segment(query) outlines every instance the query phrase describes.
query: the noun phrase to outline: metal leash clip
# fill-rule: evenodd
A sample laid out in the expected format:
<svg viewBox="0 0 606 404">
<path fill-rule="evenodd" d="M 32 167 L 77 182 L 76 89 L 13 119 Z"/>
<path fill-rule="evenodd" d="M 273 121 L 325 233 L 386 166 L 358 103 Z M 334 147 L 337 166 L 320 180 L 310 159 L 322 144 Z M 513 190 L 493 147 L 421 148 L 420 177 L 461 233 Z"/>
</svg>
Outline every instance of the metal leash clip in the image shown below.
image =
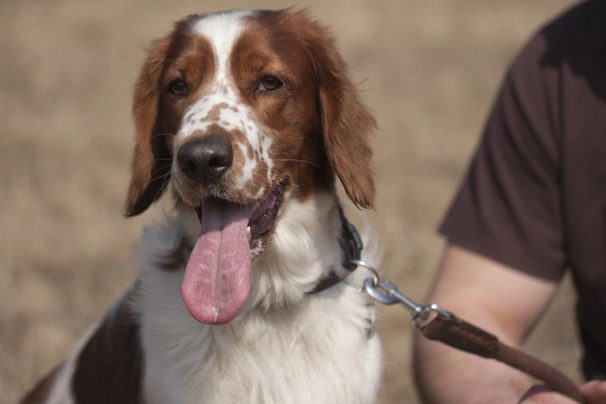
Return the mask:
<svg viewBox="0 0 606 404">
<path fill-rule="evenodd" d="M 365 262 L 360 260 L 351 260 L 350 263 L 366 268 L 372 275 L 372 277 L 366 278 L 363 283 L 363 290 L 376 301 L 384 305 L 389 305 L 400 304 L 411 313 L 413 317 L 411 321 L 411 326 L 421 329 L 425 327 L 437 317 L 450 318 L 452 315 L 435 304 L 424 306 L 417 304 L 406 296 L 399 292 L 398 287 L 393 283 L 389 281 L 381 281 L 377 271 L 372 266 Z"/>
</svg>

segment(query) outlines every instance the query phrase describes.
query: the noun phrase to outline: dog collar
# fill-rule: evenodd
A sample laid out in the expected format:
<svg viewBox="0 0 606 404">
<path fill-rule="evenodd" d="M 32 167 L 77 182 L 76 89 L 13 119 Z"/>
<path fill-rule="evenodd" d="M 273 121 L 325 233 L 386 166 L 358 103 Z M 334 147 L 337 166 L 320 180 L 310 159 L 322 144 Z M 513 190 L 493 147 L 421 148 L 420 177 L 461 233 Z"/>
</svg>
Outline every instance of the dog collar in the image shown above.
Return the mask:
<svg viewBox="0 0 606 404">
<path fill-rule="evenodd" d="M 351 263 L 352 260 L 359 261 L 361 258 L 361 253 L 363 248 L 363 244 L 360 236 L 355 227 L 347 220 L 341 207 L 339 207 L 339 212 L 342 222 L 342 228 L 340 240 L 340 246 L 344 253 L 344 262 L 342 266 L 347 270 L 346 276 L 341 276 L 333 270 L 328 276 L 320 280 L 318 284 L 309 292 L 306 294 L 314 294 L 325 290 L 333 286 L 342 281 L 357 268 L 356 264 Z"/>
</svg>

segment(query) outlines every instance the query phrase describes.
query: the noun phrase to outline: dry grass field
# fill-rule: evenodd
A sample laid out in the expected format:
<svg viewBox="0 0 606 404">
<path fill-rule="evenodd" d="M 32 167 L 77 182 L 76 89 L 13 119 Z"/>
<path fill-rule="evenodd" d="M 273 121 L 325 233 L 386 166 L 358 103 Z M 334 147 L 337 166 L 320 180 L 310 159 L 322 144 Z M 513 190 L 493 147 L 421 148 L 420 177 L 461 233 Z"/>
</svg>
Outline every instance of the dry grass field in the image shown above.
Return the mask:
<svg viewBox="0 0 606 404">
<path fill-rule="evenodd" d="M 80 0 L 4 0 L 0 1 L 0 265 L 0 403 L 14 403 L 33 382 L 63 358 L 81 334 L 100 317 L 136 275 L 130 263 L 132 246 L 145 224 L 158 214 L 158 208 L 128 221 L 121 216 L 126 189 L 133 138 L 130 104 L 131 89 L 150 41 L 166 33 L 174 20 L 190 13 L 231 8 L 280 8 L 297 5 L 332 27 L 366 101 L 376 114 L 380 127 L 374 142 L 378 190 L 378 209 L 370 216 L 386 255 L 381 270 L 414 299 L 423 299 L 435 272 L 444 243 L 434 231 L 461 178 L 505 68 L 526 38 L 540 25 L 570 5 L 571 0 L 449 1 L 376 0 L 306 0 L 299 3 L 265 0 L 84 1 Z M 379 328 L 385 343 L 385 373 L 380 403 L 417 403 L 411 376 L 411 332 L 406 311 L 394 307 L 379 309 Z M 578 349 L 572 312 L 575 297 L 568 283 L 564 284 L 546 317 L 525 347 L 580 381 L 577 369 Z"/>
</svg>

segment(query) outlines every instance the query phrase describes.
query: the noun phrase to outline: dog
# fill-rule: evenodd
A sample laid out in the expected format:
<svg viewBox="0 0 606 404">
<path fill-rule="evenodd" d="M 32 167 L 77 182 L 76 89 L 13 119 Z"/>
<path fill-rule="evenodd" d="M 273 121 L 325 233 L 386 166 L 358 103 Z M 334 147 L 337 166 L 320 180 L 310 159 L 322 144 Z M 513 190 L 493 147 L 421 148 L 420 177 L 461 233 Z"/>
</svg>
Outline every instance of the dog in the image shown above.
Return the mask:
<svg viewBox="0 0 606 404">
<path fill-rule="evenodd" d="M 342 213 L 336 189 L 338 177 L 348 197 L 359 208 L 373 208 L 375 193 L 369 140 L 376 121 L 361 101 L 327 28 L 309 18 L 306 12 L 288 9 L 279 11 L 239 10 L 190 16 L 176 23 L 170 34 L 152 45 L 135 86 L 133 108 L 136 131 L 132 178 L 125 206 L 127 217 L 141 214 L 165 192 L 171 195 L 175 208 L 163 220 L 146 227 L 136 254 L 139 278 L 95 328 L 79 344 L 69 357 L 26 396 L 22 403 L 110 404 L 327 403 L 375 403 L 381 375 L 381 348 L 378 336 L 370 331 L 374 311 L 367 298 L 346 278 L 354 267 L 347 262 L 360 252 L 357 234 Z"/>
</svg>

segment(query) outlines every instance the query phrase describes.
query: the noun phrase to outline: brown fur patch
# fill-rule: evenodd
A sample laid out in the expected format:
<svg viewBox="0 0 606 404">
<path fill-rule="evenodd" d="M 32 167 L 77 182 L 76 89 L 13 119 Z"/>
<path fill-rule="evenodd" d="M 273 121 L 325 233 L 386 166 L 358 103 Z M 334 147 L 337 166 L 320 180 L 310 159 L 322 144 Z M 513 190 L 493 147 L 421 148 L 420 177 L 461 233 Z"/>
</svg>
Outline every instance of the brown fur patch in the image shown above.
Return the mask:
<svg viewBox="0 0 606 404">
<path fill-rule="evenodd" d="M 276 181 L 288 176 L 299 192 L 299 197 L 303 198 L 320 189 L 328 189 L 332 186 L 330 166 L 322 164 L 322 151 L 318 141 L 321 137 L 320 123 L 318 112 L 316 88 L 313 67 L 303 39 L 293 33 L 288 21 L 282 20 L 277 12 L 263 12 L 261 15 L 249 18 L 250 28 L 244 32 L 233 48 L 231 63 L 234 80 L 241 91 L 240 95 L 243 102 L 249 105 L 262 125 L 266 129 L 264 135 L 272 138 L 272 146 L 268 152 L 272 165 L 272 173 L 266 173 L 268 166 L 258 163 L 252 183 L 263 184 L 262 176 L 272 178 Z M 275 91 L 261 91 L 257 89 L 259 80 L 268 75 L 276 77 L 285 84 Z M 269 189 L 277 184 L 267 184 Z"/>
<path fill-rule="evenodd" d="M 369 208 L 374 206 L 375 189 L 371 161 L 370 134 L 376 127 L 375 119 L 359 99 L 358 93 L 349 76 L 346 64 L 338 53 L 335 42 L 326 28 L 310 20 L 304 12 L 291 13 L 283 11 L 279 13 L 287 13 L 283 17 L 305 41 L 308 51 L 311 56 L 317 82 L 319 96 L 324 147 L 330 164 L 340 179 L 348 196 L 358 207 Z"/>
<path fill-rule="evenodd" d="M 132 168 L 132 177 L 125 208 L 127 217 L 141 213 L 163 193 L 170 178 L 171 147 L 172 137 L 178 129 L 184 111 L 190 101 L 204 84 L 211 80 L 214 73 L 214 56 L 210 44 L 204 39 L 189 33 L 189 25 L 200 16 L 190 16 L 176 24 L 172 34 L 154 43 L 147 57 L 135 86 L 133 105 L 133 113 L 137 133 Z M 166 91 L 168 84 L 175 79 L 181 79 L 186 83 L 189 92 L 186 96 L 177 99 Z"/>
<path fill-rule="evenodd" d="M 136 284 L 108 315 L 87 343 L 78 357 L 72 381 L 72 392 L 75 402 L 80 403 L 143 404 L 142 396 L 143 357 L 139 333 L 140 327 L 133 312 L 131 299 L 137 292 Z"/>
<path fill-rule="evenodd" d="M 251 27 L 243 34 L 234 48 L 231 61 L 234 78 L 242 89 L 250 88 L 249 83 L 265 75 L 277 76 L 285 85 L 277 91 L 259 94 L 253 97 L 244 90 L 240 96 L 251 106 L 263 124 L 272 130 L 273 140 L 270 156 L 276 164 L 273 169 L 275 173 L 287 173 L 303 197 L 319 189 L 333 187 L 333 170 L 339 176 L 349 197 L 359 207 L 372 207 L 374 203 L 374 183 L 370 160 L 371 154 L 369 142 L 370 133 L 375 127 L 374 119 L 358 98 L 357 92 L 348 75 L 346 65 L 338 53 L 336 46 L 327 29 L 308 18 L 305 13 L 283 10 L 262 12 L 259 16 L 250 17 Z"/>
<path fill-rule="evenodd" d="M 226 109 L 229 107 L 227 103 L 221 103 L 212 107 L 209 111 L 206 116 L 200 119 L 200 122 L 215 122 L 219 121 L 220 117 L 220 113 L 222 109 Z"/>
</svg>

